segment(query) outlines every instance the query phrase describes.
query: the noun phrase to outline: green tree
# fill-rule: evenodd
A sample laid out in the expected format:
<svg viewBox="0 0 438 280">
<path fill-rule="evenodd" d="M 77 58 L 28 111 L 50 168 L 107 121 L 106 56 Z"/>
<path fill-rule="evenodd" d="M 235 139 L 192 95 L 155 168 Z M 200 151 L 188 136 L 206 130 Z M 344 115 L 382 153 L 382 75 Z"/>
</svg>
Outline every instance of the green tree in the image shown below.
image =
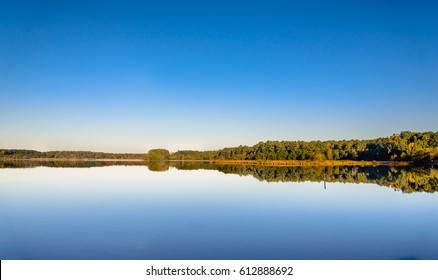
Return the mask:
<svg viewBox="0 0 438 280">
<path fill-rule="evenodd" d="M 163 161 L 170 160 L 171 156 L 170 152 L 168 150 L 164 149 L 151 149 L 153 150 L 149 150 L 146 156 L 146 160 L 151 161 Z"/>
</svg>

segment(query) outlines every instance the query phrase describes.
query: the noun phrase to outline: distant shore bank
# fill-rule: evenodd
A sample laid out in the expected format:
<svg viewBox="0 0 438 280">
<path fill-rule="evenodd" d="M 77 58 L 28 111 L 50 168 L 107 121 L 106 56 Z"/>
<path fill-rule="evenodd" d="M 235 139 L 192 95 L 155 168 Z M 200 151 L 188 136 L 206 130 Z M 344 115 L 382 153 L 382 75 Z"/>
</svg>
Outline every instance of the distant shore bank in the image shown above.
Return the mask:
<svg viewBox="0 0 438 280">
<path fill-rule="evenodd" d="M 365 161 L 343 160 L 325 160 L 321 161 L 305 160 L 265 160 L 261 161 L 255 160 L 167 160 L 164 162 L 201 162 L 212 163 L 222 165 L 230 164 L 235 165 L 250 165 L 273 166 L 383 166 L 406 166 L 419 164 L 403 161 Z M 84 162 L 139 162 L 150 163 L 154 161 L 148 161 L 141 159 L 117 159 L 119 158 L 110 159 L 77 158 L 0 158 L 0 161 L 23 161 L 46 162 L 56 161 L 57 162 L 73 162 L 77 161 Z"/>
<path fill-rule="evenodd" d="M 380 165 L 395 166 L 407 166 L 411 164 L 410 162 L 384 161 L 363 161 L 341 160 L 326 160 L 322 161 L 302 160 L 267 160 L 263 161 L 249 160 L 220 160 L 216 161 L 209 161 L 217 164 L 248 164 L 252 165 L 275 166 L 376 166 Z"/>
<path fill-rule="evenodd" d="M 142 159 L 103 159 L 83 158 L 0 158 L 0 161 L 33 161 L 37 162 L 39 161 L 43 162 L 52 161 L 60 161 L 58 162 L 67 161 L 72 161 L 70 162 L 79 161 L 85 161 L 90 162 L 94 161 L 99 162 L 113 162 L 117 161 L 130 162 L 144 162 L 144 160 Z"/>
</svg>

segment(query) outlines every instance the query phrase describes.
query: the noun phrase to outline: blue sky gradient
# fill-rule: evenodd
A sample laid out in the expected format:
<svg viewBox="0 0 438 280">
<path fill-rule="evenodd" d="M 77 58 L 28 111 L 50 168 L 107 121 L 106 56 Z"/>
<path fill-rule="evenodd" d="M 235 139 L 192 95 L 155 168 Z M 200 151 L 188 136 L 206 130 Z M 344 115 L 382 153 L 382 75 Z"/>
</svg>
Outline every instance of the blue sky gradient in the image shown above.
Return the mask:
<svg viewBox="0 0 438 280">
<path fill-rule="evenodd" d="M 143 152 L 151 148 L 162 147 L 174 151 L 180 149 L 215 149 L 227 146 L 252 145 L 262 140 L 368 139 L 404 131 L 438 131 L 438 4 L 433 1 L 320 1 L 69 1 L 0 1 L 0 148 L 24 148 L 42 150 L 89 150 L 115 152 Z"/>
</svg>

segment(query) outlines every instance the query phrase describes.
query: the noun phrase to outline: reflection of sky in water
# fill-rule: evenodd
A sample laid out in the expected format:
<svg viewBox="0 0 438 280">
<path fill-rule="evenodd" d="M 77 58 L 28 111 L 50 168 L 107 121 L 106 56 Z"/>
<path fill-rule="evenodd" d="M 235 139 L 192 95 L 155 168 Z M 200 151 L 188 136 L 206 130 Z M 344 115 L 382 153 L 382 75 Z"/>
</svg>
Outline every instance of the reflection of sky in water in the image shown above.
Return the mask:
<svg viewBox="0 0 438 280">
<path fill-rule="evenodd" d="M 0 169 L 0 259 L 24 258 L 63 259 L 185 259 L 356 259 L 438 258 L 438 195 L 425 193 L 404 194 L 389 188 L 368 184 L 328 183 L 325 191 L 322 183 L 273 183 L 261 182 L 250 176 L 227 175 L 214 171 L 197 170 L 193 171 L 170 170 L 166 172 L 152 172 L 141 166 L 122 167 L 114 166 L 101 168 L 60 168 Z"/>
</svg>

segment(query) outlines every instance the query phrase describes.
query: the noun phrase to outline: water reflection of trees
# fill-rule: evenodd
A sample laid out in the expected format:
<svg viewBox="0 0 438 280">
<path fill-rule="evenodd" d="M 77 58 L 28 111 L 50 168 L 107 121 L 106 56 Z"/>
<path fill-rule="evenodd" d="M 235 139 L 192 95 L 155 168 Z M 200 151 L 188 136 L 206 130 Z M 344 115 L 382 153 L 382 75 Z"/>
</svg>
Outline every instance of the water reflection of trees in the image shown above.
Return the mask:
<svg viewBox="0 0 438 280">
<path fill-rule="evenodd" d="M 163 161 L 152 161 L 154 162 L 149 162 L 147 165 L 149 170 L 151 171 L 162 172 L 167 171 L 170 167 L 170 166 L 167 162 Z"/>
<path fill-rule="evenodd" d="M 194 169 L 202 169 L 217 170 L 226 174 L 237 174 L 243 176 L 252 176 L 261 181 L 274 182 L 302 182 L 306 181 L 321 182 L 362 183 L 370 183 L 394 188 L 407 193 L 418 192 L 438 192 L 438 169 L 429 166 L 405 167 L 377 166 L 318 166 L 312 167 L 308 166 L 304 167 L 266 166 L 255 165 L 235 165 L 227 164 L 223 165 L 185 162 L 180 163 L 172 161 L 171 165 L 179 169 L 193 170 Z"/>
<path fill-rule="evenodd" d="M 313 167 L 307 166 L 294 167 L 274 166 L 249 165 L 239 164 L 217 164 L 209 162 L 179 162 L 175 161 L 167 162 L 151 162 L 147 164 L 143 162 L 113 161 L 43 161 L 39 162 L 25 161 L 16 161 L 12 162 L 0 162 L 0 168 L 25 168 L 41 166 L 54 167 L 66 167 L 83 168 L 118 165 L 138 165 L 147 166 L 150 171 L 167 171 L 171 166 L 180 170 L 196 170 L 200 169 L 215 170 L 227 174 L 236 174 L 242 176 L 252 176 L 261 181 L 274 182 L 302 182 L 306 181 L 321 182 L 362 183 L 370 183 L 393 188 L 407 193 L 418 192 L 438 192 L 438 169 L 429 166 L 403 167 L 379 166 L 317 166 Z"/>
</svg>

